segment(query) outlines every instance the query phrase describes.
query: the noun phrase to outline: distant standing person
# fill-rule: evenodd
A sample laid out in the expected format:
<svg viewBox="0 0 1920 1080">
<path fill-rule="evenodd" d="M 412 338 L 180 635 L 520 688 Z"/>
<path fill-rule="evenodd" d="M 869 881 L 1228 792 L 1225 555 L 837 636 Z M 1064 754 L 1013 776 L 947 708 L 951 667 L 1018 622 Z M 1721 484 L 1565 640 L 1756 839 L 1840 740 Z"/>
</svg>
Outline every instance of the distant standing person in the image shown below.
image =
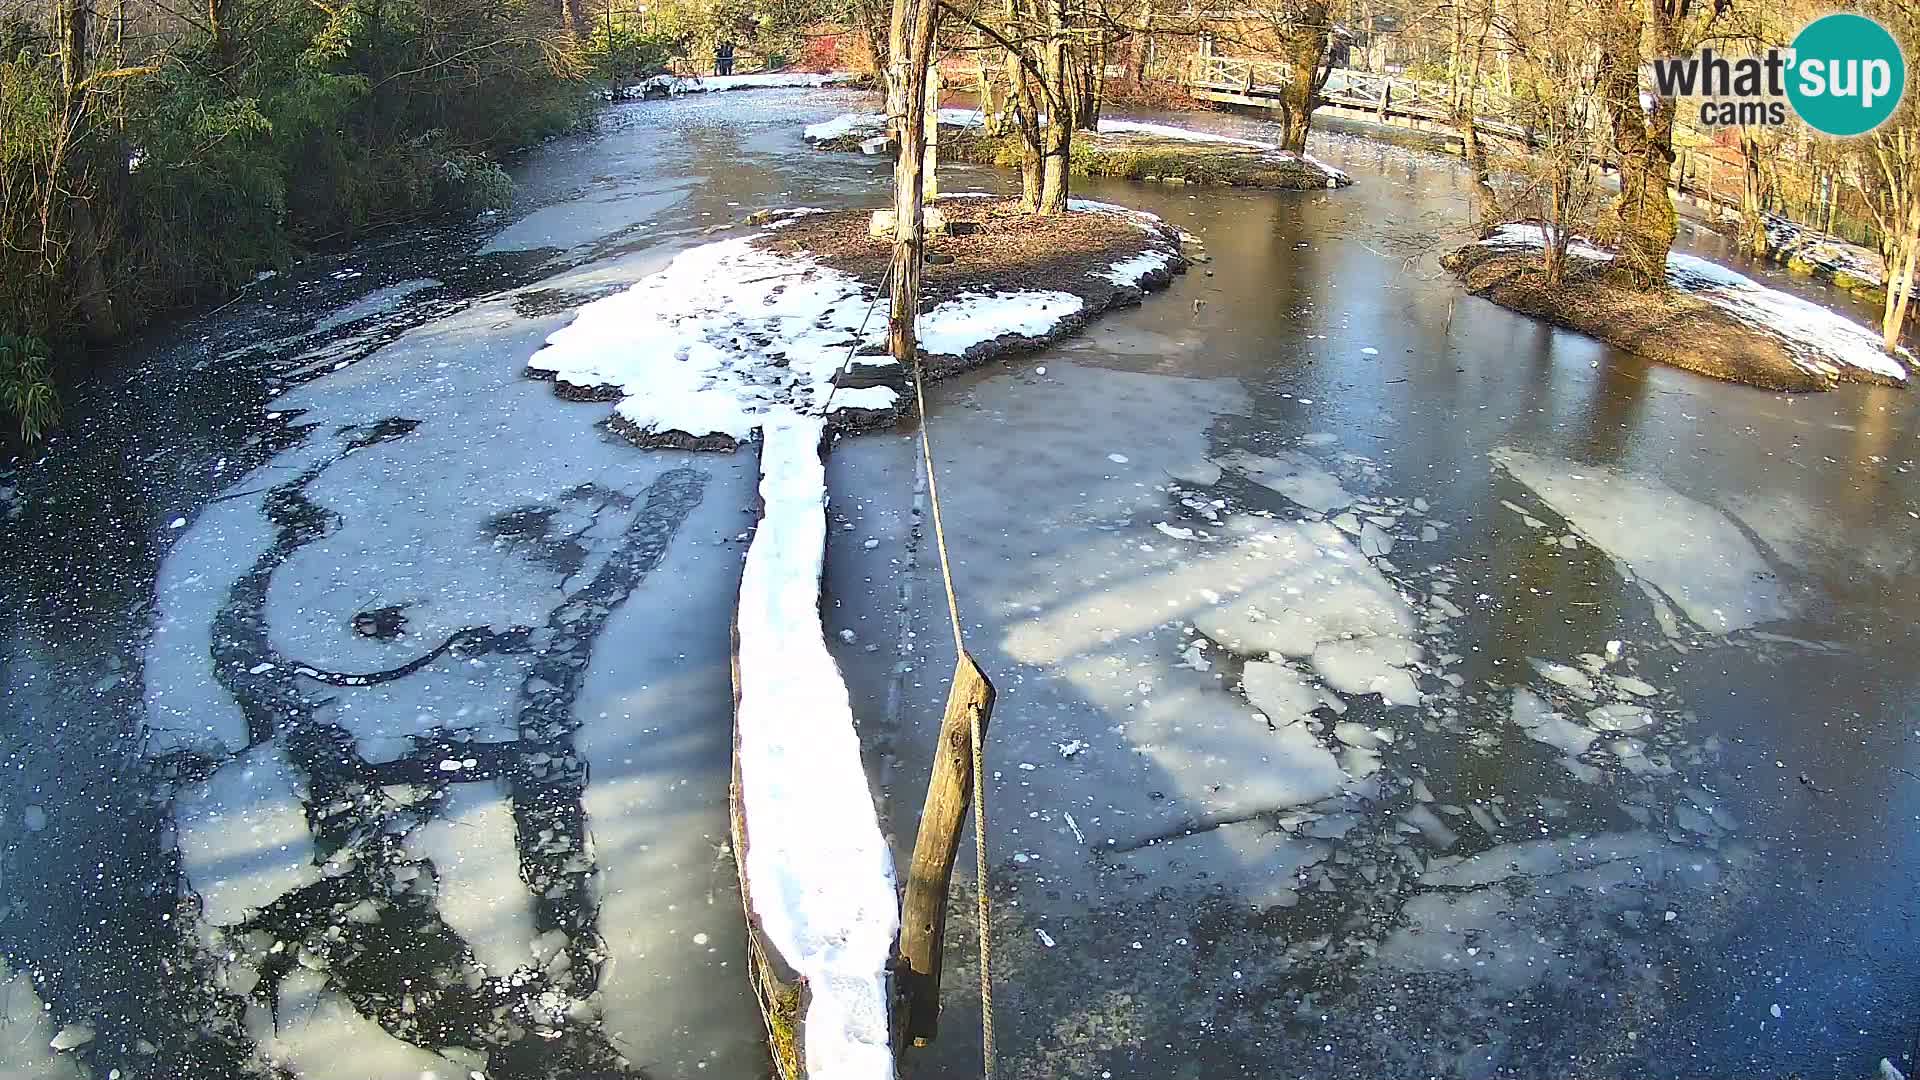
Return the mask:
<svg viewBox="0 0 1920 1080">
<path fill-rule="evenodd" d="M 733 75 L 735 47 L 731 41 L 722 41 L 718 46 L 716 52 L 716 76 L 729 76 Z"/>
</svg>

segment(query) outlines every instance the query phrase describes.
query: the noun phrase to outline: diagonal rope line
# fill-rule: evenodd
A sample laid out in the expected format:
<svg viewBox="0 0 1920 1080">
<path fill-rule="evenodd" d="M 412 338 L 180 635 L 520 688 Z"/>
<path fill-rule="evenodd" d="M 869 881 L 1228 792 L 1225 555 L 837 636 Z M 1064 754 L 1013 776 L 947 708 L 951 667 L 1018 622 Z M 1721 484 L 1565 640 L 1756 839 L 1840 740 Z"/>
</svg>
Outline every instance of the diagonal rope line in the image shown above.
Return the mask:
<svg viewBox="0 0 1920 1080">
<path fill-rule="evenodd" d="M 979 707 L 969 708 L 973 807 L 975 831 L 976 910 L 981 1010 L 983 1069 L 986 1080 L 995 1080 L 997 1056 L 993 1022 L 990 913 L 983 735 Z M 916 351 L 913 367 L 916 402 L 920 421 L 921 447 L 928 479 L 929 501 L 957 660 L 965 660 L 966 656 L 956 594 L 947 546 L 929 433 L 929 424 L 924 395 L 923 365 Z"/>
<path fill-rule="evenodd" d="M 893 270 L 890 264 L 871 300 L 846 356 L 830 384 L 829 392 L 822 406 L 821 415 L 823 420 L 830 419 L 832 400 L 840 387 L 840 381 L 847 373 L 862 343 L 868 324 L 880 298 L 887 295 Z"/>
</svg>

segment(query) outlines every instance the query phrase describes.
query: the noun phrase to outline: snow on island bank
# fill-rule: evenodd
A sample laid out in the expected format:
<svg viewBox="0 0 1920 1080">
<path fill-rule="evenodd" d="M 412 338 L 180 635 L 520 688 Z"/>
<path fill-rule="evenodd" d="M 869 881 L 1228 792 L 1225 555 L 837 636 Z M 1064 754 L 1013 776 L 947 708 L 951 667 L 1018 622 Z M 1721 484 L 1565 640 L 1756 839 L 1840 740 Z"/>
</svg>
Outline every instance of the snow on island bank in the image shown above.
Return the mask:
<svg viewBox="0 0 1920 1080">
<path fill-rule="evenodd" d="M 735 730 L 732 828 L 748 925 L 750 976 L 767 1022 L 778 1075 L 828 1080 L 879 1080 L 893 1076 L 888 982 L 899 920 L 893 866 L 864 775 L 849 694 L 823 636 L 820 595 L 827 531 L 823 453 L 831 431 L 891 421 L 908 405 L 907 374 L 884 353 L 885 311 L 873 312 L 890 242 L 869 237 L 867 211 L 787 211 L 751 234 L 695 247 L 622 293 L 588 304 L 528 362 L 529 375 L 551 378 L 563 397 L 616 401 L 612 427 L 641 444 L 727 451 L 758 437 L 761 513 L 741 577 L 734 636 Z M 933 237 L 922 324 L 929 371 L 937 377 L 1055 339 L 1111 305 L 1132 302 L 1185 266 L 1178 233 L 1150 215 L 1082 201 L 1065 217 L 1038 221 L 1010 214 L 1002 200 L 972 197 L 943 204 L 956 235 Z"/>
<path fill-rule="evenodd" d="M 908 373 L 884 354 L 886 312 L 877 291 L 885 274 L 891 243 L 868 234 L 869 211 L 783 212 L 761 230 L 687 250 L 664 269 L 620 293 L 587 304 L 528 363 L 529 375 L 554 380 L 557 393 L 572 400 L 615 401 L 612 428 L 640 445 L 731 450 L 775 416 L 827 414 L 828 425 L 845 431 L 878 427 L 897 420 L 908 403 Z M 1110 307 L 1138 302 L 1146 289 L 1162 286 L 1186 266 L 1177 232 L 1149 214 L 1077 199 L 1064 217 L 1036 218 L 1015 214 L 1003 199 L 953 198 L 939 204 L 955 234 L 929 239 L 938 262 L 926 268 L 921 334 L 929 372 L 938 377 L 1054 341 Z"/>
<path fill-rule="evenodd" d="M 1072 167 L 1077 174 L 1177 183 L 1197 183 L 1273 189 L 1313 189 L 1345 186 L 1353 182 L 1347 174 L 1306 154 L 1282 150 L 1277 145 L 1167 124 L 1102 118 L 1095 132 L 1077 132 Z M 1012 159 L 1012 135 L 995 137 L 985 133 L 983 114 L 976 110 L 946 108 L 939 110 L 941 158 L 975 164 L 998 164 Z M 818 150 L 857 151 L 865 141 L 885 134 L 886 115 L 849 113 L 805 128 L 802 137 Z"/>
<path fill-rule="evenodd" d="M 1464 279 L 1469 290 L 1512 309 L 1576 329 L 1637 355 L 1718 378 L 1784 391 L 1826 390 L 1843 381 L 1906 386 L 1913 357 L 1903 349 L 1897 357 L 1884 352 L 1878 335 L 1827 308 L 1762 284 L 1718 264 L 1684 253 L 1669 253 L 1664 291 L 1639 291 L 1616 277 L 1611 253 L 1578 241 L 1570 247 L 1565 280 L 1549 289 L 1539 262 L 1544 233 L 1538 226 L 1510 223 L 1444 257 L 1441 263 Z"/>
<path fill-rule="evenodd" d="M 657 75 L 625 88 L 620 95 L 629 99 L 675 96 L 685 94 L 751 89 L 800 88 L 816 88 L 854 84 L 861 80 L 862 76 L 849 72 L 817 73 L 792 73 L 764 72 L 760 73 L 722 76 L 683 76 L 671 74 Z"/>
</svg>

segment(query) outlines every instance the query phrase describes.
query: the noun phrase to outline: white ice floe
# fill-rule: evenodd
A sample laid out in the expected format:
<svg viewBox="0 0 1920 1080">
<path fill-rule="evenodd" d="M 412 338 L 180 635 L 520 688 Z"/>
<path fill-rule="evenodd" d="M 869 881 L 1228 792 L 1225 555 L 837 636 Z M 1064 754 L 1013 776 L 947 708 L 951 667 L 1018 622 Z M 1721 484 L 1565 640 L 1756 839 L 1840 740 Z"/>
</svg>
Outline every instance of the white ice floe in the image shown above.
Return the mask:
<svg viewBox="0 0 1920 1080">
<path fill-rule="evenodd" d="M 1793 362 L 1807 372 L 1829 378 L 1849 368 L 1903 381 L 1908 377 L 1903 361 L 1887 354 L 1877 333 L 1817 303 L 1761 284 L 1733 270 L 1694 255 L 1670 251 L 1667 261 L 1667 282 L 1672 287 L 1717 306 L 1745 324 L 1778 335 L 1789 347 Z M 1483 246 L 1539 248 L 1544 245 L 1544 230 L 1536 225 L 1506 223 L 1480 242 Z M 1611 261 L 1615 255 L 1576 238 L 1569 247 L 1569 254 L 1595 261 Z M 1901 356 L 1910 362 L 1912 356 L 1902 349 Z"/>
<path fill-rule="evenodd" d="M 91 1040 L 92 1031 L 78 1025 L 58 1029 L 39 996 L 30 975 L 24 971 L 15 972 L 0 963 L 0 1080 L 81 1080 L 85 1073 L 78 1059 L 61 1051 Z"/>
<path fill-rule="evenodd" d="M 1623 577 L 1640 587 L 1652 601 L 1664 629 L 1672 636 L 1680 633 L 1671 606 L 1706 633 L 1722 634 L 1789 617 L 1791 610 L 1787 594 L 1766 561 L 1739 526 L 1721 511 L 1678 494 L 1657 480 L 1501 446 L 1490 453 L 1492 460 L 1565 518 L 1580 537 L 1610 555 Z"/>
<path fill-rule="evenodd" d="M 628 91 L 629 96 L 664 93 L 675 95 L 680 94 L 768 88 L 815 88 L 850 83 L 858 77 L 852 72 L 832 73 L 764 73 L 718 76 L 679 76 L 668 74 L 655 76 Z"/>
<path fill-rule="evenodd" d="M 200 896 L 204 921 L 215 926 L 233 924 L 289 892 L 318 880 L 319 873 L 307 820 L 305 786 L 285 752 L 272 744 L 262 744 L 226 762 L 207 780 L 182 790 L 175 801 L 178 844 L 187 884 Z"/>
<path fill-rule="evenodd" d="M 438 880 L 437 909 L 448 925 L 468 943 L 478 961 L 494 975 L 506 975 L 533 962 L 534 920 L 532 897 L 520 876 L 512 805 L 502 784 L 494 780 L 453 784 L 439 814 L 406 838 L 405 848 L 411 857 L 430 860 Z"/>
<path fill-rule="evenodd" d="M 811 988 L 805 1043 L 808 1075 L 824 1078 L 891 1077 L 886 973 L 898 924 L 892 865 L 863 772 L 847 689 L 825 644 L 818 610 L 826 525 L 821 420 L 792 418 L 767 428 L 761 454 L 763 517 L 747 554 L 737 615 L 739 691 L 737 714 L 740 796 L 746 831 L 743 855 L 750 907 L 773 946 Z"/>
</svg>

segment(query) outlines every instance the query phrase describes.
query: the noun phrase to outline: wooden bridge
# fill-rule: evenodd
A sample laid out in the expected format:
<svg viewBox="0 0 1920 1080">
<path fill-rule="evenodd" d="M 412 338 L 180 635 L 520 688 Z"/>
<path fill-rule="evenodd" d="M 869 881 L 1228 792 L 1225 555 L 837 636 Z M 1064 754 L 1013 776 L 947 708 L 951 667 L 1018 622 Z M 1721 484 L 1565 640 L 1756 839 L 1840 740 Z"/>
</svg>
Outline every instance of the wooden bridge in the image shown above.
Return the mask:
<svg viewBox="0 0 1920 1080">
<path fill-rule="evenodd" d="M 1384 73 L 1334 68 L 1322 89 L 1316 109 L 1347 117 L 1420 129 L 1455 133 L 1455 88 Z M 1187 88 L 1196 98 L 1219 103 L 1272 108 L 1280 107 L 1282 91 L 1289 81 L 1290 66 L 1284 62 L 1226 57 L 1203 53 L 1194 57 Z M 1481 117 L 1506 115 L 1510 103 L 1505 95 L 1485 88 L 1476 91 L 1474 115 Z M 1490 134 L 1523 140 L 1527 135 L 1518 125 L 1480 118 L 1475 127 Z"/>
<path fill-rule="evenodd" d="M 1457 152 L 1463 135 L 1458 125 L 1454 86 L 1384 73 L 1337 68 L 1331 72 L 1318 97 L 1315 113 L 1435 133 L 1447 138 Z M 1279 108 L 1291 68 L 1286 62 L 1218 56 L 1204 50 L 1193 57 L 1186 86 L 1194 98 L 1211 102 L 1271 109 Z M 1711 135 L 1682 122 L 1676 124 L 1677 155 L 1671 185 L 1676 195 L 1704 209 L 1740 208 L 1744 179 L 1739 167 L 1709 153 L 1694 154 L 1693 148 L 1709 149 Z M 1531 146 L 1532 134 L 1520 125 L 1494 118 L 1511 115 L 1511 96 L 1490 88 L 1479 88 L 1474 99 L 1475 130 L 1483 135 Z M 1605 170 L 1613 167 L 1603 156 L 1595 160 Z"/>
</svg>

